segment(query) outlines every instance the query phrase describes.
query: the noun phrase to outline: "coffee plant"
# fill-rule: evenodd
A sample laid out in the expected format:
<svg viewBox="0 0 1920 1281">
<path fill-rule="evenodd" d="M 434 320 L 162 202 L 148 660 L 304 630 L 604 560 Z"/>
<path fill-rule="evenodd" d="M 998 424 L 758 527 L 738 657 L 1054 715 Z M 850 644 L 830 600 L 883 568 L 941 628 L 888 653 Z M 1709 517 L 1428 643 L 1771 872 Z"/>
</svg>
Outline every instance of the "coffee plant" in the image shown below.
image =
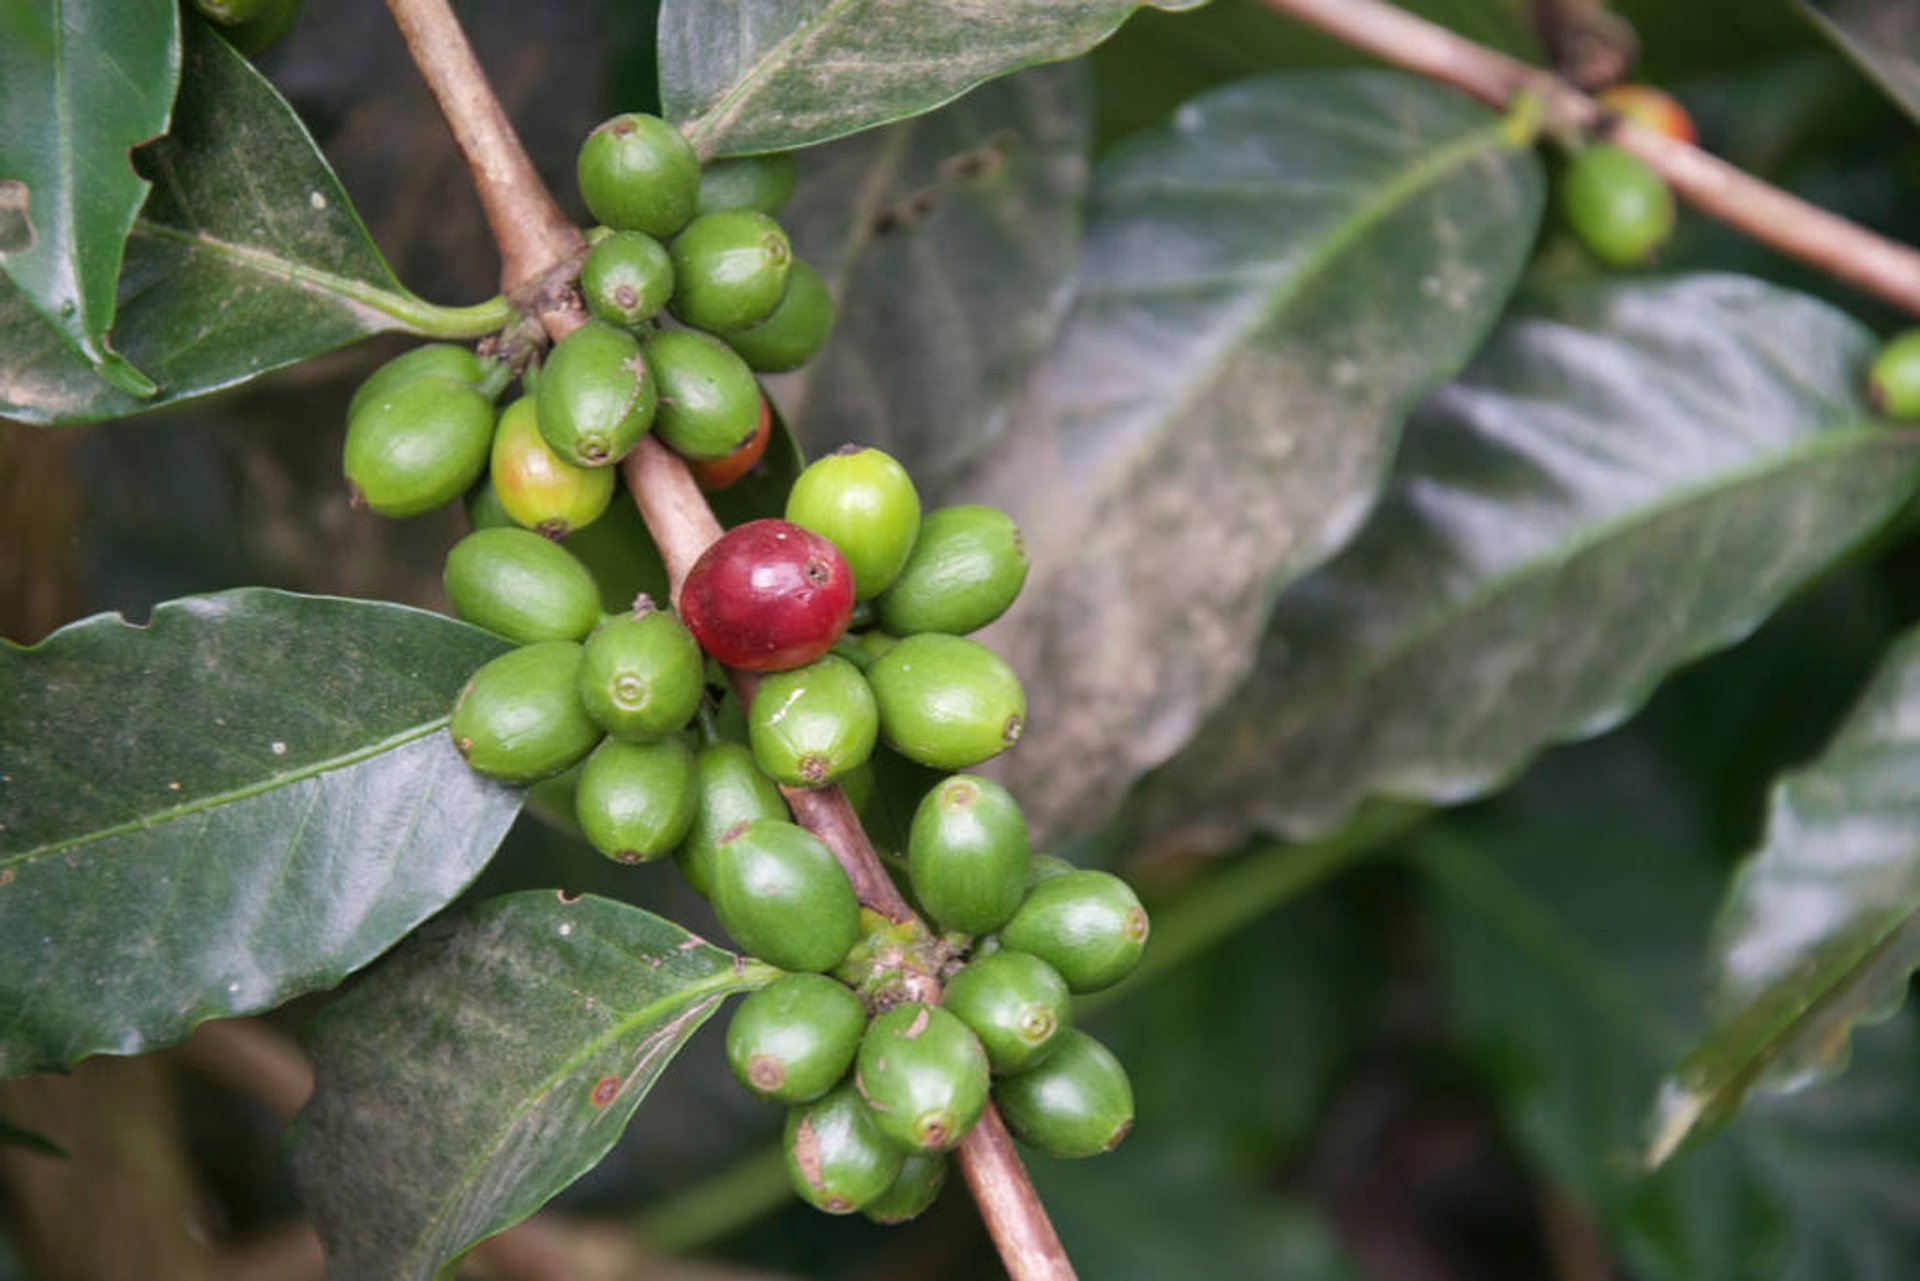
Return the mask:
<svg viewBox="0 0 1920 1281">
<path fill-rule="evenodd" d="M 1920 473 L 1920 24 L 1901 0 L 1054 0 L 615 0 L 549 5 L 430 0 L 11 0 L 0 8 L 0 729 L 0 1281 L 800 1276 L 1905 1281 L 1920 1258 L 1920 1046 L 1904 997 L 1920 962 L 1920 597 L 1914 552 Z"/>
</svg>

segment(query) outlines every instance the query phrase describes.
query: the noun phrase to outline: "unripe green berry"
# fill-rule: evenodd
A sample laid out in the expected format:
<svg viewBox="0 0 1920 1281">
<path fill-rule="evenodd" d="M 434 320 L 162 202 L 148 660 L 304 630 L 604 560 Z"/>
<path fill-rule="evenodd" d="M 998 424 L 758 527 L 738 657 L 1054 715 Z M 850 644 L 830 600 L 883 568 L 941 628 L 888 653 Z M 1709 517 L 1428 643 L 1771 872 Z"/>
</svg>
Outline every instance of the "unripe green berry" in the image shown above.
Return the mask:
<svg viewBox="0 0 1920 1281">
<path fill-rule="evenodd" d="M 761 422 L 761 399 L 758 384 L 744 361 L 719 340 L 695 330 L 663 330 L 650 337 L 644 350 L 657 382 L 659 401 L 655 422 L 656 435 L 679 454 L 692 459 L 717 459 L 729 455 L 755 436 Z"/>
<path fill-rule="evenodd" d="M 694 766 L 696 813 L 688 834 L 675 858 L 687 882 L 702 896 L 710 896 L 720 840 L 733 829 L 758 819 L 787 820 L 790 814 L 775 783 L 760 771 L 748 747 L 725 741 L 708 744 L 697 753 Z"/>
<path fill-rule="evenodd" d="M 812 462 L 794 481 L 785 507 L 785 519 L 827 537 L 839 548 L 853 573 L 856 601 L 875 597 L 892 584 L 907 561 L 920 529 L 920 499 L 909 474 L 893 457 L 877 449 L 849 447 Z"/>
<path fill-rule="evenodd" d="M 1102 871 L 1080 870 L 1053 877 L 1033 886 L 1013 916 L 998 933 L 1005 948 L 1032 953 L 1052 966 L 1076 994 L 1099 990 L 1120 981 L 1139 963 L 1150 930 L 1147 914 L 1131 888 L 1117 876 Z"/>
<path fill-rule="evenodd" d="M 588 571 L 564 549 L 533 532 L 517 528 L 479 530 L 464 537 L 449 552 L 442 580 L 456 616 L 519 643 L 556 639 L 580 640 L 592 630 L 600 616 L 598 591 Z"/>
<path fill-rule="evenodd" d="M 1900 420 L 1920 420 L 1920 329 L 1911 329 L 1898 335 L 1887 343 L 1872 364 L 1869 375 L 1869 396 L 1878 410 L 1889 417 Z"/>
<path fill-rule="evenodd" d="M 910 556 L 894 583 L 875 603 L 876 616 L 887 631 L 900 635 L 934 632 L 962 635 L 978 629 L 997 619 L 1015 600 L 1025 582 L 1029 563 L 1024 541 L 1012 519 L 993 507 L 960 504 L 927 514 Z"/>
<path fill-rule="evenodd" d="M 686 324 L 717 334 L 755 326 L 770 317 L 786 292 L 793 256 L 787 236 L 776 221 L 759 212 L 735 209 L 699 215 L 669 244 L 677 289 L 669 308 Z"/>
<path fill-rule="evenodd" d="M 462 495 L 484 472 L 496 417 L 492 403 L 475 388 L 428 376 L 389 384 L 377 395 L 360 401 L 350 418 L 343 453 L 343 471 L 359 502 L 384 515 L 400 517 L 422 514 Z"/>
<path fill-rule="evenodd" d="M 585 642 L 580 679 L 581 699 L 589 715 L 616 739 L 636 743 L 654 740 L 685 727 L 695 713 L 704 690 L 704 658 L 692 636 L 674 615 L 656 609 L 643 597 L 634 612 L 604 621 Z"/>
<path fill-rule="evenodd" d="M 836 311 L 827 287 L 812 266 L 796 258 L 785 295 L 767 319 L 752 327 L 727 333 L 724 339 L 753 369 L 764 372 L 786 372 L 803 366 L 824 344 L 832 332 Z"/>
<path fill-rule="evenodd" d="M 944 929 L 969 933 L 983 933 L 998 928 L 1011 917 L 1025 896 L 1032 854 L 1026 822 L 1012 796 L 1000 784 L 977 776 L 956 774 L 925 794 L 912 817 L 908 845 L 909 873 L 916 898 Z"/>
<path fill-rule="evenodd" d="M 823 1095 L 844 1076 L 851 1065 L 867 1023 L 866 1013 L 854 991 L 836 980 L 815 974 L 792 974 L 748 996 L 736 1010 L 727 1030 L 726 1053 L 735 1075 L 746 1089 L 769 1101 L 791 1104 L 808 1102 Z"/>
<path fill-rule="evenodd" d="M 692 754 L 682 739 L 668 738 L 642 745 L 607 739 L 589 757 L 579 779 L 575 797 L 576 815 L 583 831 L 597 850 L 619 863 L 649 862 L 675 849 L 690 828 L 695 806 L 692 784 Z"/>
<path fill-rule="evenodd" d="M 906 1156 L 901 1149 L 882 1136 L 867 1105 L 848 1082 L 816 1101 L 790 1110 L 783 1139 L 788 1171 L 795 1192 L 810 1204 L 828 1213 L 843 1214 L 853 1212 L 881 1197 L 898 1177 Z"/>
<path fill-rule="evenodd" d="M 878 657 L 867 673 L 879 710 L 881 731 L 887 742 L 909 759 L 939 769 L 965 769 L 988 759 L 1016 743 L 1025 726 L 1025 695 L 1012 669 L 987 647 L 961 637 L 926 633 L 905 638 Z"/>
<path fill-rule="evenodd" d="M 736 941 L 753 954 L 783 969 L 821 973 L 836 967 L 859 936 L 859 906 L 849 879 L 829 849 L 815 836 L 793 823 L 762 819 L 735 828 L 721 838 L 712 870 L 712 901 L 717 917 Z"/>
<path fill-rule="evenodd" d="M 1071 994 L 1064 980 L 1048 964 L 1029 953 L 1004 949 L 968 963 L 946 983 L 942 1006 L 969 1026 L 981 1043 L 994 1073 L 1016 1073 L 1037 1065 L 1050 1056 L 1071 1020 Z"/>
<path fill-rule="evenodd" d="M 277 0 L 193 0 L 194 9 L 209 20 L 224 26 L 231 26 L 255 20 L 270 11 Z"/>
<path fill-rule="evenodd" d="M 1045 1062 L 1025 1072 L 999 1079 L 993 1091 L 994 1100 L 1013 1135 L 1049 1155 L 1072 1160 L 1109 1152 L 1123 1140 L 1133 1125 L 1134 1103 L 1130 1080 L 1117 1058 L 1098 1041 L 1078 1029 L 1068 1028 L 1060 1035 L 1058 1048 Z"/>
<path fill-rule="evenodd" d="M 594 129 L 581 148 L 577 162 L 577 176 L 582 197 L 595 220 L 617 230 L 638 231 L 664 240 L 677 232 L 692 218 L 700 182 L 700 166 L 695 152 L 673 126 L 652 115 L 629 113 L 611 118 Z"/>
<path fill-rule="evenodd" d="M 543 641 L 517 648 L 490 661 L 476 672 L 455 703 L 449 727 L 455 746 L 475 771 L 505 782 L 527 783 L 559 773 L 587 755 L 603 736 L 580 705 L 576 688 L 581 646 L 570 641 Z"/>
<path fill-rule="evenodd" d="M 1671 237 L 1676 221 L 1675 200 L 1664 179 L 1639 157 L 1614 144 L 1598 143 L 1587 146 L 1569 162 L 1560 180 L 1560 200 L 1569 226 L 1593 256 L 1606 265 L 1622 268 L 1645 264 L 1657 255 Z"/>
<path fill-rule="evenodd" d="M 520 528 L 501 503 L 489 480 L 483 478 L 467 493 L 464 503 L 470 530 L 474 531 L 499 528 Z"/>
<path fill-rule="evenodd" d="M 415 347 L 381 365 L 360 384 L 350 402 L 347 415 L 349 420 L 368 402 L 390 393 L 399 386 L 423 379 L 432 379 L 470 389 L 480 382 L 484 373 L 482 363 L 472 349 L 449 343 L 431 343 Z"/>
<path fill-rule="evenodd" d="M 542 435 L 558 456 L 581 467 L 610 466 L 626 454 L 652 426 L 658 404 L 655 378 L 637 340 L 625 331 L 596 322 L 590 322 L 555 345 L 542 369 L 536 394 L 537 420 Z"/>
<path fill-rule="evenodd" d="M 791 152 L 776 152 L 761 155 L 725 158 L 709 162 L 701 172 L 696 212 L 703 214 L 724 209 L 751 209 L 776 217 L 792 195 L 797 177 L 797 165 Z"/>
<path fill-rule="evenodd" d="M 591 247 L 581 267 L 580 288 L 593 317 L 616 326 L 632 327 L 652 318 L 663 308 L 673 292 L 674 282 L 672 263 L 664 245 L 645 232 L 627 231 L 610 233 Z"/>
<path fill-rule="evenodd" d="M 248 58 L 256 58 L 277 44 L 291 32 L 302 12 L 304 0 L 269 0 L 253 18 L 224 28 L 222 34 L 233 47 Z"/>
<path fill-rule="evenodd" d="M 856 1058 L 856 1086 L 869 1105 L 882 1133 L 908 1151 L 947 1151 L 956 1147 L 979 1119 L 988 1098 L 990 1079 L 987 1057 L 971 1031 L 956 1016 L 939 1007 L 909 1001 L 876 1016 L 869 1025 Z"/>
<path fill-rule="evenodd" d="M 1079 870 L 1075 864 L 1063 858 L 1048 854 L 1035 854 L 1029 866 L 1027 877 L 1028 889 L 1045 881 Z"/>
<path fill-rule="evenodd" d="M 761 677 L 749 713 L 749 741 L 760 768 L 777 782 L 796 787 L 825 787 L 867 760 L 877 739 L 878 715 L 872 692 L 857 667 L 842 658 L 830 654 L 801 667 Z"/>
<path fill-rule="evenodd" d="M 864 1207 L 863 1213 L 874 1222 L 890 1225 L 900 1224 L 915 1218 L 934 1203 L 946 1181 L 949 1159 L 944 1153 L 907 1153 L 899 1173 L 886 1192 Z"/>
<path fill-rule="evenodd" d="M 606 512 L 615 489 L 615 472 L 609 468 L 583 468 L 566 461 L 552 450 L 538 429 L 536 401 L 530 395 L 517 400 L 501 414 L 491 447 L 489 476 L 496 501 L 514 523 L 550 538 L 559 538 L 592 524 Z"/>
</svg>

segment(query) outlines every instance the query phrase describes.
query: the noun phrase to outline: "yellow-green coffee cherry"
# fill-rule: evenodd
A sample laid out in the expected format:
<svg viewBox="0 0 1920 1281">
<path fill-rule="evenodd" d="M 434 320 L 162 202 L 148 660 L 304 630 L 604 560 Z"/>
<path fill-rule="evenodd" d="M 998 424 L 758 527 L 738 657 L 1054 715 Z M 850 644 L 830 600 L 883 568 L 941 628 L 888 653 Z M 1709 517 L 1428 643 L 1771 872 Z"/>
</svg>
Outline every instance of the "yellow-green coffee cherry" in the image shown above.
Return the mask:
<svg viewBox="0 0 1920 1281">
<path fill-rule="evenodd" d="M 590 322 L 555 345 L 542 369 L 536 394 L 537 420 L 542 436 L 560 457 L 582 467 L 608 466 L 623 457 L 652 426 L 658 401 L 653 371 L 632 334 L 598 322 Z"/>
<path fill-rule="evenodd" d="M 607 739 L 592 753 L 580 775 L 575 798 L 576 815 L 583 831 L 597 850 L 619 863 L 649 862 L 675 849 L 689 829 L 695 809 L 692 785 L 692 754 L 682 739 L 670 738 L 639 745 Z"/>
<path fill-rule="evenodd" d="M 909 759 L 939 769 L 965 769 L 990 758 L 1017 742 L 1025 726 L 1025 695 L 1012 669 L 989 648 L 964 638 L 939 633 L 905 637 L 876 660 L 867 673 L 879 710 L 881 731 L 887 742 Z"/>
<path fill-rule="evenodd" d="M 835 1214 L 851 1213 L 876 1200 L 888 1190 L 901 1171 L 906 1153 L 881 1135 L 870 1110 L 849 1081 L 816 1101 L 790 1110 L 783 1138 L 789 1177 L 796 1193 L 818 1209 Z"/>
<path fill-rule="evenodd" d="M 694 769 L 696 813 L 688 834 L 675 858 L 686 880 L 701 895 L 710 896 L 719 842 L 729 831 L 758 819 L 786 821 L 790 814 L 775 783 L 760 771 L 748 747 L 725 741 L 708 744 L 696 754 Z"/>
<path fill-rule="evenodd" d="M 889 588 L 906 564 L 920 530 L 920 499 L 911 478 L 897 460 L 879 449 L 848 447 L 813 462 L 795 479 L 785 508 L 785 519 L 827 537 L 839 548 L 852 571 L 856 600 L 868 600 Z"/>
<path fill-rule="evenodd" d="M 615 489 L 615 472 L 609 468 L 587 468 L 574 465 L 553 452 L 539 431 L 535 398 L 528 396 L 518 399 L 501 414 L 492 442 L 489 472 L 492 493 L 502 510 L 517 524 L 555 540 L 591 524 L 606 512 Z"/>
<path fill-rule="evenodd" d="M 589 572 L 563 548 L 530 531 L 513 527 L 479 530 L 461 539 L 447 555 L 443 582 L 456 616 L 519 643 L 555 639 L 578 640 L 586 636 L 600 619 L 599 594 Z"/>
<path fill-rule="evenodd" d="M 829 849 L 808 831 L 792 823 L 762 818 L 731 830 L 721 838 L 712 869 L 712 902 L 717 916 L 733 938 L 751 953 L 783 969 L 823 973 L 836 967 L 859 936 L 859 908 L 850 880 Z"/>
<path fill-rule="evenodd" d="M 649 742 L 686 727 L 698 706 L 704 686 L 704 658 L 690 633 L 673 614 L 658 610 L 644 597 L 631 613 L 604 621 L 585 642 L 579 692 L 589 715 L 616 739 L 636 743 Z"/>
<path fill-rule="evenodd" d="M 634 327 L 658 314 L 672 294 L 674 282 L 672 263 L 664 245 L 642 231 L 611 232 L 593 245 L 581 267 L 580 286 L 590 313 L 597 319 L 612 325 Z"/>
<path fill-rule="evenodd" d="M 792 974 L 748 996 L 736 1010 L 727 1028 L 726 1051 L 732 1070 L 743 1086 L 763 1099 L 788 1104 L 806 1103 L 823 1095 L 843 1077 L 851 1065 L 867 1023 L 866 1013 L 854 991 L 836 980 L 816 974 Z"/>
<path fill-rule="evenodd" d="M 873 1018 L 862 1040 L 856 1061 L 856 1085 L 868 1104 L 882 1133 L 908 1151 L 948 1151 L 957 1146 L 978 1120 L 988 1098 L 990 1079 L 987 1057 L 973 1033 L 956 1016 L 938 1007 L 907 1001 Z"/>
<path fill-rule="evenodd" d="M 700 183 L 699 161 L 694 151 L 673 126 L 650 114 L 628 113 L 611 118 L 595 128 L 581 147 L 577 160 L 577 176 L 582 197 L 595 220 L 617 230 L 638 231 L 663 240 L 679 231 L 693 215 Z"/>
<path fill-rule="evenodd" d="M 669 245 L 675 276 L 675 295 L 669 306 L 674 315 L 690 326 L 718 333 L 748 328 L 769 318 L 786 292 L 793 258 L 789 239 L 776 221 L 756 211 L 734 209 L 699 215 Z"/>
<path fill-rule="evenodd" d="M 955 775 L 925 794 L 912 817 L 908 845 L 909 873 L 916 898 L 944 929 L 974 934 L 995 930 L 1011 918 L 1025 896 L 1032 855 L 1026 822 L 1012 796 L 996 782 L 973 775 Z"/>
<path fill-rule="evenodd" d="M 890 1225 L 903 1223 L 915 1218 L 933 1204 L 946 1181 L 949 1159 L 944 1153 L 908 1153 L 894 1181 L 884 1194 L 864 1206 L 863 1213 L 874 1222 Z"/>
<path fill-rule="evenodd" d="M 802 367 L 824 344 L 831 333 L 835 317 L 834 303 L 823 281 L 808 263 L 795 259 L 786 293 L 770 316 L 755 326 L 726 334 L 726 341 L 755 371 L 784 372 Z"/>
<path fill-rule="evenodd" d="M 376 395 L 359 400 L 349 418 L 342 469 L 358 501 L 382 515 L 401 517 L 425 513 L 463 494 L 485 470 L 495 419 L 493 403 L 475 387 L 432 376 L 387 382 Z"/>
<path fill-rule="evenodd" d="M 1064 980 L 1049 965 L 1032 954 L 1004 949 L 966 964 L 946 983 L 942 1005 L 970 1028 L 980 1042 L 995 1073 L 1016 1073 L 1037 1065 L 1050 1056 L 1071 1019 L 1071 994 Z"/>
<path fill-rule="evenodd" d="M 603 737 L 579 703 L 576 687 L 581 646 L 570 641 L 541 641 L 515 649 L 488 662 L 473 675 L 454 706 L 450 730 L 455 746 L 473 769 L 490 777 L 511 783 L 528 783 L 557 774 L 586 756 Z"/>
<path fill-rule="evenodd" d="M 796 787 L 826 787 L 868 759 L 877 739 L 878 715 L 873 693 L 858 669 L 847 660 L 830 654 L 801 667 L 761 677 L 749 712 L 749 741 L 760 768 L 777 782 Z"/>
<path fill-rule="evenodd" d="M 1054 968 L 1075 993 L 1092 992 L 1115 984 L 1132 971 L 1143 953 L 1150 929 L 1147 914 L 1131 888 L 1117 876 L 1102 871 L 1080 870 L 1049 878 L 1033 886 L 1015 914 L 998 933 L 1003 947 L 1036 955 Z"/>
<path fill-rule="evenodd" d="M 725 209 L 752 209 L 771 216 L 778 216 L 792 195 L 797 177 L 797 165 L 791 152 L 778 152 L 760 155 L 722 159 L 710 162 L 701 172 L 696 211 L 703 214 Z"/>
<path fill-rule="evenodd" d="M 694 330 L 664 330 L 652 336 L 644 348 L 658 386 L 659 403 L 655 421 L 655 434 L 677 453 L 691 459 L 721 459 L 753 438 L 760 424 L 761 400 L 757 382 L 744 361 L 719 340 Z"/>
<path fill-rule="evenodd" d="M 1672 236 L 1676 220 L 1675 198 L 1663 178 L 1639 157 L 1612 143 L 1590 144 L 1569 162 L 1560 180 L 1559 199 L 1570 228 L 1591 253 L 1604 264 L 1622 268 L 1645 264 L 1654 258 Z"/>
<path fill-rule="evenodd" d="M 1123 1140 L 1133 1125 L 1134 1103 L 1129 1077 L 1116 1057 L 1099 1042 L 1079 1029 L 1068 1028 L 1061 1034 L 1059 1046 L 1046 1061 L 1027 1071 L 999 1079 L 992 1095 L 1013 1135 L 1049 1155 L 1072 1160 L 1109 1152 Z"/>
<path fill-rule="evenodd" d="M 416 347 L 384 363 L 359 385 L 350 402 L 347 416 L 349 420 L 368 402 L 388 394 L 400 385 L 427 378 L 464 387 L 476 387 L 484 376 L 482 363 L 472 349 L 449 343 L 431 343 Z"/>
<path fill-rule="evenodd" d="M 1885 345 L 1872 364 L 1869 374 L 1869 396 L 1876 408 L 1888 417 L 1898 420 L 1920 420 L 1920 329 L 1911 329 L 1896 336 Z"/>
<path fill-rule="evenodd" d="M 892 586 L 875 603 L 875 615 L 887 631 L 900 635 L 934 632 L 963 635 L 995 621 L 1016 599 L 1026 579 L 1029 562 L 1021 532 L 1007 514 L 987 506 L 963 505 L 939 509 L 927 515 L 909 558 Z"/>
</svg>

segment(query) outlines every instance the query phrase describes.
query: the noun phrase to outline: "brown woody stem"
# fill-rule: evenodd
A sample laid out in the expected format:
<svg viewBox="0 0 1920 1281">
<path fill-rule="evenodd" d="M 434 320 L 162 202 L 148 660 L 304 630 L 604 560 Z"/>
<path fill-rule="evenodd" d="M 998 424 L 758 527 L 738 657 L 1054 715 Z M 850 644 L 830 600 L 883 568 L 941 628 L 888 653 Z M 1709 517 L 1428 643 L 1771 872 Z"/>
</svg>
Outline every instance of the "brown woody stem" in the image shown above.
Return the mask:
<svg viewBox="0 0 1920 1281">
<path fill-rule="evenodd" d="M 1456 88 L 1504 110 L 1523 92 L 1539 95 L 1549 123 L 1600 132 L 1656 169 L 1679 197 L 1744 234 L 1913 313 L 1920 314 L 1920 253 L 1776 188 L 1699 149 L 1605 112 L 1593 99 L 1557 77 L 1470 40 L 1380 0 L 1263 0 L 1267 7 L 1327 33 L 1378 58 Z"/>
<path fill-rule="evenodd" d="M 502 293 L 536 313 L 555 342 L 585 322 L 576 291 L 569 286 L 585 244 L 540 181 L 445 0 L 386 0 L 412 55 L 447 119 L 468 164 L 502 256 Z M 1012 1281 L 1074 1281 L 1075 1272 L 992 1104 L 959 1151 L 960 1164 Z M 676 600 L 685 574 L 722 530 L 682 460 L 649 437 L 621 463 L 628 487 L 664 559 Z M 912 918 L 911 910 L 895 889 L 851 807 L 837 787 L 814 790 L 782 789 L 797 820 L 829 845 L 845 869 L 863 903 L 898 921 Z M 752 678 L 743 673 L 731 674 L 743 699 L 751 698 Z"/>
</svg>

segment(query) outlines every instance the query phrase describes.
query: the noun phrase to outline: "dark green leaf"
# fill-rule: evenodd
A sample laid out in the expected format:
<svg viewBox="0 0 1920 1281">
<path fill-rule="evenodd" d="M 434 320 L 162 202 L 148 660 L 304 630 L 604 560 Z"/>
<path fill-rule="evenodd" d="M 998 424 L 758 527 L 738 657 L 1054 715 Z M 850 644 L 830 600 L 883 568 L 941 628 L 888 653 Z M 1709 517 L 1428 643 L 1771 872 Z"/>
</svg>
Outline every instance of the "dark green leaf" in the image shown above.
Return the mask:
<svg viewBox="0 0 1920 1281">
<path fill-rule="evenodd" d="M 1920 123 L 1920 10 L 1906 0 L 1835 0 L 1822 6 L 1801 1 L 1808 18 L 1915 120 Z"/>
<path fill-rule="evenodd" d="M 968 0 L 926 0 L 910 5 L 870 0 L 664 0 L 660 22 L 659 50 L 663 107 L 703 156 L 793 149 L 924 112 L 952 100 L 974 86 L 1028 66 L 1075 57 L 1110 34 L 1142 0 L 1003 0 L 986 11 Z M 1157 8 L 1188 9 L 1204 0 L 1154 0 Z"/>
<path fill-rule="evenodd" d="M 782 399 L 804 439 L 821 452 L 852 440 L 889 450 L 904 462 L 925 491 L 934 491 L 1002 427 L 1007 403 L 1056 332 L 1070 298 L 1065 285 L 1079 243 L 1087 167 L 1087 77 L 1081 63 L 1034 69 L 987 85 L 940 111 L 830 145 L 803 157 L 800 187 L 785 217 L 801 253 L 824 272 L 839 304 L 835 334 Z"/>
<path fill-rule="evenodd" d="M 323 1015 L 311 1032 L 317 1091 L 296 1125 L 290 1157 L 304 1206 L 313 1214 L 330 1256 L 331 1275 L 399 1281 L 439 1276 L 474 1244 L 524 1218 L 596 1163 L 619 1136 L 660 1073 L 727 995 L 760 985 L 774 976 L 645 911 L 604 899 L 531 891 L 497 898 L 430 925 Z"/>
<path fill-rule="evenodd" d="M 332 171 L 283 97 L 243 58 L 196 22 L 187 31 L 185 71 L 171 136 L 141 153 L 139 164 L 155 185 L 128 242 L 114 339 L 120 351 L 159 383 L 159 394 L 143 401 L 104 384 L 41 323 L 19 291 L 0 285 L 0 413 L 37 423 L 68 423 L 120 416 L 221 389 L 373 333 L 396 330 L 482 333 L 506 317 L 489 306 L 447 313 L 407 294 L 380 256 Z"/>
<path fill-rule="evenodd" d="M 1416 415 L 1387 493 L 1356 543 L 1281 600 L 1262 646 L 1257 675 L 1211 722 L 1191 750 L 1143 789 L 1145 820 L 1162 831 L 1230 835 L 1250 823 L 1300 837 L 1331 829 L 1369 794 L 1452 804 L 1498 787 L 1546 744 L 1593 735 L 1629 715 L 1669 671 L 1747 634 L 1792 592 L 1875 531 L 1920 487 L 1920 434 L 1873 422 L 1861 396 L 1872 335 L 1824 305 L 1747 279 L 1706 276 L 1567 292 L 1551 311 L 1513 320 L 1471 370 Z"/>
<path fill-rule="evenodd" d="M 0 269 L 11 283 L 5 306 L 37 318 L 86 379 L 105 377 L 134 397 L 152 393 L 144 374 L 108 348 L 107 333 L 114 322 L 115 290 L 128 233 L 148 187 L 129 162 L 131 149 L 165 131 L 181 70 L 180 7 L 172 0 L 11 0 L 0 9 L 0 189 L 12 182 L 24 185 L 25 221 L 0 243 Z M 9 326 L 0 325 L 0 344 L 11 350 Z"/>
<path fill-rule="evenodd" d="M 957 490 L 1012 511 L 1025 530 L 1035 566 L 1024 597 L 995 635 L 1027 682 L 1033 712 L 1020 756 L 1030 818 L 1047 831 L 1098 825 L 1136 777 L 1172 756 L 1245 675 L 1276 588 L 1334 553 L 1360 523 L 1392 455 L 1403 419 L 1419 397 L 1466 362 L 1505 302 L 1535 234 L 1544 188 L 1537 159 L 1500 121 L 1453 93 L 1408 77 L 1382 72 L 1301 73 L 1243 82 L 1188 103 L 1170 128 L 1130 140 L 1102 162 L 1071 312 L 1056 344 L 1037 366 L 1003 436 Z"/>
<path fill-rule="evenodd" d="M 401 606 L 246 590 L 166 603 L 144 628 L 104 615 L 65 627 L 32 650 L 0 645 L 0 1077 L 69 1064 L 90 1052 L 136 1053 L 180 1039 L 202 1020 L 268 1009 L 299 993 L 331 985 L 381 952 L 460 891 L 490 856 L 518 810 L 522 793 L 487 782 L 467 769 L 444 731 L 450 703 L 470 673 L 504 644 L 476 628 Z"/>
<path fill-rule="evenodd" d="M 1886 1018 L 1906 999 L 1909 977 L 1920 964 L 1920 703 L 1920 633 L 1911 633 L 1895 648 L 1821 758 L 1782 780 L 1773 793 L 1767 837 L 1731 887 L 1715 948 L 1718 978 L 1712 1000 L 1713 1029 L 1662 1086 L 1649 1158 L 1658 1163 L 1689 1139 L 1732 1118 L 1752 1089 L 1789 1092 L 1844 1068 L 1854 1026 Z"/>
</svg>

